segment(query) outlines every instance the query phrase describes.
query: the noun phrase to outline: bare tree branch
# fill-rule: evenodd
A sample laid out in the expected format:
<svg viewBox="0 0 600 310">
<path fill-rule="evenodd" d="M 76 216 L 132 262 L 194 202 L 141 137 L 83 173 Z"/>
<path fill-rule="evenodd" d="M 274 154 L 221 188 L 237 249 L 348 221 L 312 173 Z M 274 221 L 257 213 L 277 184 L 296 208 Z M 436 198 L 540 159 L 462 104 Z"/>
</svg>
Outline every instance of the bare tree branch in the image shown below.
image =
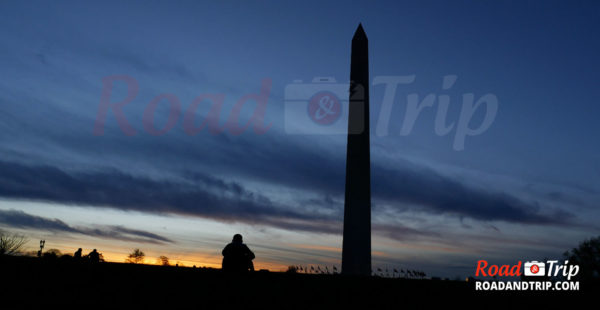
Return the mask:
<svg viewBox="0 0 600 310">
<path fill-rule="evenodd" d="M 23 235 L 18 234 L 14 233 L 10 233 L 0 230 L 0 255 L 14 255 L 20 253 L 22 247 L 30 240 Z"/>
</svg>

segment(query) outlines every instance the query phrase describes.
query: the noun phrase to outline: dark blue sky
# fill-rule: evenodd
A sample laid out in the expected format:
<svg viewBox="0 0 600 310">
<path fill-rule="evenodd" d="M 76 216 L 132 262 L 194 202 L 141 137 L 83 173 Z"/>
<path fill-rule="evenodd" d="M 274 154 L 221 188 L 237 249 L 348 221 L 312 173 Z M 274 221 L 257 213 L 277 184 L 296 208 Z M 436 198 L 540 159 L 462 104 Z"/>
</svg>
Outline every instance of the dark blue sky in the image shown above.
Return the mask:
<svg viewBox="0 0 600 310">
<path fill-rule="evenodd" d="M 311 81 L 313 77 L 335 77 L 340 84 L 349 82 L 350 41 L 358 23 L 362 22 L 369 38 L 371 85 L 373 217 L 375 249 L 385 253 L 375 259 L 382 264 L 418 264 L 434 270 L 447 270 L 445 261 L 467 274 L 472 260 L 486 255 L 502 260 L 558 255 L 582 239 L 598 234 L 600 175 L 598 107 L 600 72 L 600 5 L 592 1 L 431 1 L 299 2 L 213 3 L 144 1 L 127 3 L 29 2 L 4 1 L 0 6 L 0 190 L 3 227 L 68 233 L 89 231 L 69 226 L 68 218 L 60 218 L 66 226 L 28 220 L 25 216 L 44 216 L 16 202 L 37 201 L 63 206 L 89 206 L 90 213 L 105 207 L 170 216 L 190 216 L 264 229 L 271 227 L 288 231 L 301 238 L 314 233 L 340 237 L 343 203 L 345 140 L 343 135 L 302 135 L 287 131 L 285 88 L 295 80 Z M 205 130 L 192 137 L 185 133 L 182 116 L 168 133 L 155 137 L 143 129 L 143 112 L 155 96 L 166 93 L 176 96 L 185 111 L 195 97 L 208 93 L 226 96 L 219 124 L 225 123 L 236 101 L 246 94 L 258 93 L 264 79 L 272 81 L 264 120 L 273 126 L 261 136 L 249 130 L 238 136 L 227 132 L 214 135 Z M 127 75 L 139 83 L 139 93 L 123 110 L 138 135 L 128 136 L 119 128 L 114 114 L 109 112 L 102 136 L 93 135 L 105 76 Z M 497 111 L 489 128 L 478 135 L 466 137 L 463 151 L 454 148 L 464 96 L 471 92 L 476 100 L 487 94 L 497 98 Z M 381 112 L 386 87 L 376 81 L 392 76 L 414 76 L 414 82 L 397 88 L 390 114 Z M 409 133 L 399 134 L 407 118 L 408 98 L 418 96 L 419 103 L 430 94 L 436 98 L 432 107 L 423 109 Z M 447 134 L 439 135 L 434 129 L 442 95 L 450 98 L 445 124 L 455 124 Z M 156 127 L 165 125 L 169 111 L 164 101 L 156 111 Z M 485 117 L 485 104 L 475 112 L 468 126 L 476 129 Z M 126 84 L 116 85 L 112 102 L 124 99 Z M 253 112 L 254 103 L 250 102 L 241 110 L 244 123 Z M 378 134 L 374 128 L 389 115 L 389 127 Z M 457 77 L 450 89 L 441 89 L 445 76 Z M 199 119 L 210 111 L 207 103 L 197 110 Z M 157 230 L 124 220 L 133 229 Z M 281 262 L 294 259 L 291 254 L 272 259 Z M 461 255 L 449 256 L 443 249 L 451 248 Z M 340 247 L 334 239 L 327 245 Z"/>
</svg>

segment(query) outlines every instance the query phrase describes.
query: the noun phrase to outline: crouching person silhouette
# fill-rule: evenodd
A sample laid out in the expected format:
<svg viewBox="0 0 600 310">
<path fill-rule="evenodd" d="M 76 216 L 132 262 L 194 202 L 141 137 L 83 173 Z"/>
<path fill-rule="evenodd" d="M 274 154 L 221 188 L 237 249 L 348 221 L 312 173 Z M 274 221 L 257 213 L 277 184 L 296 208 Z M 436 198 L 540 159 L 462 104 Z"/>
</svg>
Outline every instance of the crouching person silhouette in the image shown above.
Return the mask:
<svg viewBox="0 0 600 310">
<path fill-rule="evenodd" d="M 239 234 L 235 234 L 233 238 L 232 242 L 227 245 L 222 251 L 223 259 L 222 264 L 222 268 L 225 272 L 238 273 L 244 273 L 249 271 L 254 271 L 254 267 L 252 261 L 255 257 L 254 253 L 243 243 L 242 236 Z"/>
</svg>

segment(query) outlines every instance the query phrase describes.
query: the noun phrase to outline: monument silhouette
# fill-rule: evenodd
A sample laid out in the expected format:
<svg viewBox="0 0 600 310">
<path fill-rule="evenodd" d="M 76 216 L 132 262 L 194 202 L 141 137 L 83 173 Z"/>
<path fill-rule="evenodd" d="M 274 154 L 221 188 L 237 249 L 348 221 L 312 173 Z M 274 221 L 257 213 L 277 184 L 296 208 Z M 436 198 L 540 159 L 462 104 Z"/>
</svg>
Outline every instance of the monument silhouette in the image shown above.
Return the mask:
<svg viewBox="0 0 600 310">
<path fill-rule="evenodd" d="M 370 173 L 369 88 L 368 55 L 368 41 L 365 31 L 360 23 L 352 40 L 348 127 L 345 196 L 342 259 L 342 274 L 371 275 L 371 198 Z"/>
</svg>

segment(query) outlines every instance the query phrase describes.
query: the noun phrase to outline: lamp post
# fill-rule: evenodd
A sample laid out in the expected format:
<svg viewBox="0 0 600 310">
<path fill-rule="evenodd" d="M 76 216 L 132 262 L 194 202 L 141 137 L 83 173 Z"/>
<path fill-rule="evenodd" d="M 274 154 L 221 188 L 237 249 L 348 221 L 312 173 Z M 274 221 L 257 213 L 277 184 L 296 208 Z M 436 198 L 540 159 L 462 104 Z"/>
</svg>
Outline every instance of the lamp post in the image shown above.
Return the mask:
<svg viewBox="0 0 600 310">
<path fill-rule="evenodd" d="M 43 249 L 45 244 L 45 240 L 40 240 L 40 250 L 38 252 L 38 257 L 41 257 Z"/>
</svg>

